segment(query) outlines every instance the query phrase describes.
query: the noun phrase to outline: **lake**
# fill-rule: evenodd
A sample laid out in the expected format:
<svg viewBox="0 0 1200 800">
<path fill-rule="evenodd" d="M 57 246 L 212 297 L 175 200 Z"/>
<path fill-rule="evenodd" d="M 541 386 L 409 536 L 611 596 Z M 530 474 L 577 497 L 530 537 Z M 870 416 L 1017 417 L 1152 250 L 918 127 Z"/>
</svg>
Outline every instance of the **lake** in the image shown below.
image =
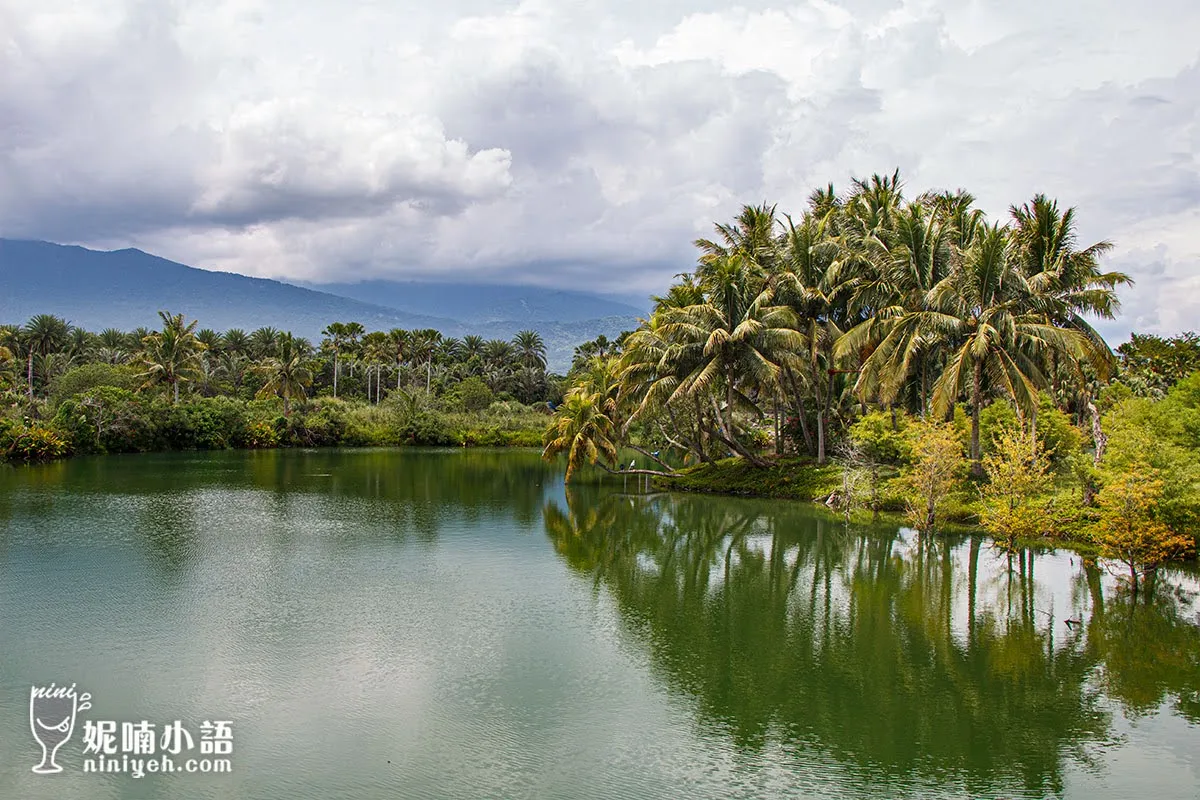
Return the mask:
<svg viewBox="0 0 1200 800">
<path fill-rule="evenodd" d="M 1193 569 L 1164 570 L 1150 594 L 1131 598 L 1114 577 L 1067 551 L 1002 553 L 980 536 L 921 537 L 895 525 L 848 525 L 801 503 L 635 492 L 634 483 L 564 487 L 561 470 L 528 451 L 348 450 L 191 453 L 87 458 L 0 471 L 0 797 L 14 800 L 131 798 L 329 800 L 344 798 L 1068 798 L 1200 798 L 1200 584 Z M 91 694 L 54 759 L 62 773 L 34 774 L 44 754 L 31 732 L 30 687 L 53 683 Z M 161 760 L 165 743 L 175 764 L 231 765 L 228 774 L 85 772 L 89 758 Z M 64 712 L 37 707 L 51 747 Z"/>
</svg>

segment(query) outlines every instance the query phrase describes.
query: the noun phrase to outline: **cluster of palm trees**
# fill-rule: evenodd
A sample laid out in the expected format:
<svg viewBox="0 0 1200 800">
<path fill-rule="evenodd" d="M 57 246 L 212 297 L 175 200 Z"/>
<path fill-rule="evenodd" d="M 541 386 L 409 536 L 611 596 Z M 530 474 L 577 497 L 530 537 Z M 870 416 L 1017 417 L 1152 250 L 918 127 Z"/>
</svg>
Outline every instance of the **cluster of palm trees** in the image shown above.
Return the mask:
<svg viewBox="0 0 1200 800">
<path fill-rule="evenodd" d="M 25 324 L 0 326 L 0 361 L 15 383 L 24 382 L 23 392 L 30 403 L 47 394 L 55 379 L 74 367 L 96 363 L 131 368 L 145 388 L 162 386 L 177 403 L 183 390 L 205 395 L 253 393 L 282 398 L 285 407 L 320 390 L 380 403 L 394 378 L 397 390 L 407 385 L 433 391 L 473 376 L 482 379 L 495 394 L 507 392 L 528 404 L 545 400 L 553 382 L 546 374 L 546 346 L 537 331 L 520 331 L 511 341 L 485 340 L 480 337 L 449 338 L 432 329 L 367 332 L 359 322 L 334 322 L 324 329 L 321 344 L 266 326 L 252 332 L 234 328 L 221 333 L 187 321 L 183 315 L 161 312 L 159 330 L 140 328 L 129 332 L 109 328 L 93 334 L 49 313 L 34 316 Z"/>
<path fill-rule="evenodd" d="M 658 298 L 651 316 L 624 340 L 619 355 L 597 356 L 581 368 L 548 438 L 547 456 L 566 451 L 589 459 L 637 439 L 669 448 L 689 459 L 705 461 L 732 453 L 763 465 L 768 442 L 781 454 L 789 445 L 825 461 L 835 432 L 867 407 L 901 409 L 922 417 L 945 418 L 957 402 L 965 402 L 971 414 L 971 457 L 980 464 L 979 411 L 994 398 L 1011 401 L 1022 415 L 1034 415 L 1039 392 L 1049 392 L 1064 408 L 1082 414 L 1113 360 L 1110 349 L 1088 320 L 1113 317 L 1119 307 L 1116 289 L 1131 279 L 1099 267 L 1109 242 L 1077 246 L 1075 212 L 1042 195 L 1011 209 L 1007 223 L 989 222 L 970 193 L 938 191 L 906 199 L 898 173 L 853 181 L 849 192 L 839 195 L 832 186 L 814 192 L 800 218 L 779 214 L 772 205 L 746 206 L 733 224 L 718 224 L 716 239 L 698 239 L 699 263 Z"/>
<path fill-rule="evenodd" d="M 377 331 L 367 333 L 361 324 L 334 322 L 323 331 L 322 350 L 333 356 L 333 395 L 337 396 L 337 386 L 343 367 L 362 370 L 367 380 L 367 397 L 377 400 L 382 396 L 384 378 L 394 377 L 399 389 L 405 379 L 422 382 L 426 390 L 431 390 L 434 380 L 452 383 L 471 377 L 481 378 L 494 393 L 510 392 L 529 404 L 542 398 L 548 387 L 545 344 L 540 334 L 532 330 L 519 331 L 510 342 L 470 335 L 461 338 L 445 337 L 435 329 Z"/>
</svg>

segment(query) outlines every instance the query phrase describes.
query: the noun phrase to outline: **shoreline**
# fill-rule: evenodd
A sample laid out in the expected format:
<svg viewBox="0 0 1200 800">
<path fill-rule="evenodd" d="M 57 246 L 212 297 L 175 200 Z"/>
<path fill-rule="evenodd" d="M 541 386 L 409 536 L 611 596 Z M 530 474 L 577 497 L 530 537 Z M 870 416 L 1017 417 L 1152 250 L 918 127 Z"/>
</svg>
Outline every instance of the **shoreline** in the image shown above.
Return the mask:
<svg viewBox="0 0 1200 800">
<path fill-rule="evenodd" d="M 737 456 L 687 468 L 677 475 L 652 478 L 651 485 L 662 491 L 801 502 L 815 506 L 840 519 L 845 519 L 843 513 L 827 505 L 823 500 L 840 487 L 840 470 L 835 464 L 818 465 L 809 457 L 783 457 L 766 467 L 755 467 Z M 1058 536 L 1047 536 L 1034 539 L 1019 539 L 1015 544 L 1018 548 L 1065 549 L 1094 560 L 1098 554 L 1098 546 L 1090 541 Z M 967 508 L 960 508 L 947 515 L 944 522 L 938 524 L 935 536 L 950 533 L 981 533 L 994 543 L 999 541 L 979 523 L 977 511 Z M 908 527 L 903 507 L 894 502 L 885 502 L 877 512 L 865 507 L 857 508 L 850 513 L 850 524 L 869 524 L 884 521 Z M 1167 562 L 1173 564 L 1196 564 L 1196 559 Z"/>
</svg>

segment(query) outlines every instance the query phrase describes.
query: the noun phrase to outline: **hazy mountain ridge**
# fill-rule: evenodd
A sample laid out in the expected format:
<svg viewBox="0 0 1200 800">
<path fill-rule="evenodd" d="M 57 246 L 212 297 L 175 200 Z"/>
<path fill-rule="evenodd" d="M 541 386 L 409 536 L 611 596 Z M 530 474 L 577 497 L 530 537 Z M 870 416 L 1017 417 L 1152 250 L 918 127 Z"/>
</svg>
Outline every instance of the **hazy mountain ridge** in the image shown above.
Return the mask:
<svg viewBox="0 0 1200 800">
<path fill-rule="evenodd" d="M 473 323 L 507 322 L 511 321 L 568 323 L 616 317 L 633 318 L 644 315 L 644 310 L 621 301 L 591 293 L 542 287 L 444 282 L 368 280 L 354 283 L 299 284 L 310 288 L 363 302 L 381 305 L 408 313 L 421 313 Z"/>
<path fill-rule="evenodd" d="M 369 330 L 400 328 L 435 328 L 447 336 L 477 335 L 507 339 L 521 329 L 537 329 L 545 339 L 550 369 L 565 372 L 575 346 L 602 333 L 611 337 L 637 326 L 638 309 L 600 296 L 527 287 L 445 284 L 428 284 L 428 289 L 411 290 L 415 283 L 375 281 L 376 303 L 275 280 L 197 269 L 134 249 L 100 251 L 36 241 L 0 239 L 0 322 L 20 323 L 37 313 L 53 313 L 87 329 L 156 327 L 160 309 L 183 314 L 212 329 L 276 327 L 319 342 L 322 329 L 332 321 L 359 321 Z M 464 299 L 462 307 L 472 313 L 455 317 L 395 308 L 385 301 L 407 290 L 411 297 L 424 299 L 428 306 L 439 293 L 446 307 L 458 292 Z M 588 319 L 578 318 L 583 309 L 629 311 Z M 485 315 L 487 291 L 500 290 L 495 311 Z M 556 302 L 565 307 L 565 321 L 545 317 Z M 526 309 L 517 319 L 500 319 L 518 307 Z"/>
</svg>

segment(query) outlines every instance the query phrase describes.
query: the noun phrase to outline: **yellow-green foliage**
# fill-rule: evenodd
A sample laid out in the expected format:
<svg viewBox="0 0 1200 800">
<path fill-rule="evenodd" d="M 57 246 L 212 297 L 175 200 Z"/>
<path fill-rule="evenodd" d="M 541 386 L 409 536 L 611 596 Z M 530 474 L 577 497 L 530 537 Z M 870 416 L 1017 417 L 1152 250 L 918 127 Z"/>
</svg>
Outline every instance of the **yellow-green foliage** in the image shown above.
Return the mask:
<svg viewBox="0 0 1200 800">
<path fill-rule="evenodd" d="M 1164 400 L 1157 402 L 1140 398 L 1128 398 L 1116 404 L 1104 417 L 1104 427 L 1109 436 L 1108 447 L 1101 465 L 1102 478 L 1133 473 L 1143 464 L 1153 468 L 1163 483 L 1157 511 L 1158 518 L 1174 530 L 1195 532 L 1200 525 L 1200 432 L 1200 410 L 1191 391 L 1198 381 L 1189 379 L 1178 384 Z"/>
<path fill-rule="evenodd" d="M 1017 425 L 997 431 L 982 464 L 988 481 L 982 489 L 984 503 L 981 523 L 1005 545 L 1011 547 L 1018 541 L 1050 533 L 1053 519 L 1047 505 L 1046 495 L 1051 490 L 1050 454 L 1044 451 L 1039 440 L 1026 428 Z"/>
<path fill-rule="evenodd" d="M 1109 476 L 1097 499 L 1100 509 L 1100 519 L 1094 531 L 1102 557 L 1120 562 L 1128 568 L 1135 589 L 1139 572 L 1180 556 L 1193 549 L 1191 538 L 1172 530 L 1159 517 L 1158 511 L 1163 495 L 1164 484 L 1158 471 L 1145 462 L 1135 463 L 1130 470 Z"/>
<path fill-rule="evenodd" d="M 905 498 L 908 519 L 918 530 L 931 531 L 942 516 L 948 503 L 961 488 L 968 466 L 961 441 L 952 424 L 923 421 L 909 425 L 911 459 L 909 464 L 904 468 L 898 481 Z"/>
<path fill-rule="evenodd" d="M 36 425 L 26 427 L 22 426 L 7 426 L 0 434 L 0 445 L 4 450 L 6 459 L 16 462 L 42 462 L 61 458 L 69 452 L 69 442 L 57 432 L 48 428 Z"/>
<path fill-rule="evenodd" d="M 864 456 L 874 462 L 881 464 L 899 464 L 909 459 L 911 442 L 906 432 L 910 421 L 908 415 L 902 412 L 891 413 L 880 411 L 873 411 L 862 417 L 850 427 L 848 434 L 851 441 L 861 449 Z"/>
</svg>

